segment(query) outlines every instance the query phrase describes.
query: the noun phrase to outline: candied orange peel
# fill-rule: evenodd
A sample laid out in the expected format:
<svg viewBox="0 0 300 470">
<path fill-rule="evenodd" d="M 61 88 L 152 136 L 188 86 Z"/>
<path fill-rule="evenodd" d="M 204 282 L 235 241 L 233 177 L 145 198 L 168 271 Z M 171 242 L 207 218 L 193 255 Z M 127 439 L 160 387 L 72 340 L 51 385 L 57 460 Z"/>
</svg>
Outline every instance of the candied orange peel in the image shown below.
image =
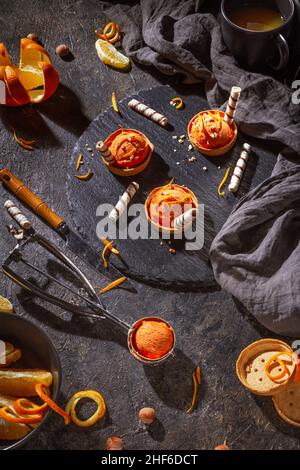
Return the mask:
<svg viewBox="0 0 300 470">
<path fill-rule="evenodd" d="M 185 106 L 183 101 L 182 98 L 178 97 L 175 97 L 170 101 L 170 105 L 174 107 L 178 110 L 180 110 L 184 108 L 184 106 Z"/>
<path fill-rule="evenodd" d="M 223 191 L 223 187 L 224 187 L 229 177 L 230 172 L 231 168 L 229 167 L 228 167 L 224 176 L 224 177 L 220 183 L 218 187 L 218 195 L 222 197 L 225 197 L 225 191 Z"/>
<path fill-rule="evenodd" d="M 274 382 L 276 382 L 284 377 L 289 371 L 286 364 L 287 360 L 285 359 L 280 359 L 280 356 L 287 356 L 291 357 L 291 361 L 295 360 L 296 366 L 296 370 L 294 378 L 295 383 L 300 380 L 300 362 L 299 358 L 296 353 L 288 351 L 282 351 L 273 355 L 267 362 L 265 366 L 265 371 L 268 378 Z M 277 362 L 281 367 L 282 371 L 275 376 L 270 373 L 272 372 L 270 369 L 272 365 L 276 364 Z"/>
<path fill-rule="evenodd" d="M 51 408 L 57 413 L 61 415 L 64 419 L 66 425 L 70 424 L 71 419 L 69 415 L 61 408 L 49 397 L 47 393 L 47 389 L 41 384 L 36 384 L 35 389 L 38 396 Z"/>
<path fill-rule="evenodd" d="M 84 391 L 80 391 L 74 394 L 69 400 L 66 406 L 65 413 L 70 416 L 73 422 L 78 426 L 83 428 L 91 426 L 104 417 L 106 413 L 106 405 L 105 401 L 103 397 L 99 392 L 92 390 L 88 390 Z M 97 410 L 89 418 L 85 420 L 80 420 L 77 416 L 76 407 L 81 399 L 89 399 L 95 402 L 97 406 Z"/>
<path fill-rule="evenodd" d="M 193 380 L 193 387 L 194 387 L 193 391 L 193 395 L 191 404 L 187 411 L 187 413 L 192 413 L 194 410 L 196 406 L 197 402 L 197 396 L 199 385 L 201 385 L 201 374 L 200 367 L 198 366 L 192 376 Z"/>
<path fill-rule="evenodd" d="M 100 290 L 99 293 L 99 294 L 103 294 L 115 288 L 126 281 L 127 278 L 124 276 L 123 276 L 109 284 L 105 287 Z"/>
<path fill-rule="evenodd" d="M 112 104 L 113 108 L 116 113 L 120 113 L 117 99 L 116 94 L 113 90 L 112 95 Z"/>
<path fill-rule="evenodd" d="M 96 36 L 101 39 L 105 40 L 110 43 L 113 44 L 117 43 L 120 39 L 121 38 L 120 25 L 118 24 L 113 22 L 109 22 L 103 29 L 102 35 L 96 28 L 95 32 Z"/>
<path fill-rule="evenodd" d="M 36 141 L 36 139 L 29 140 L 21 137 L 18 137 L 14 128 L 13 129 L 13 137 L 15 141 L 19 145 L 23 148 L 27 150 L 33 150 L 33 145 Z"/>
</svg>

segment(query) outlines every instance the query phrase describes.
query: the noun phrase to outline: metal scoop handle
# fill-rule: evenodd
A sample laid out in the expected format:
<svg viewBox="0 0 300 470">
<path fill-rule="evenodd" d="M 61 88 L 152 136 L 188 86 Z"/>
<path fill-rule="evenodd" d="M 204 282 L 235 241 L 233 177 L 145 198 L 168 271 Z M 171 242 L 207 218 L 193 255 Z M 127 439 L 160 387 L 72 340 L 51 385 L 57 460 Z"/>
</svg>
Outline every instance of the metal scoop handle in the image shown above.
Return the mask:
<svg viewBox="0 0 300 470">
<path fill-rule="evenodd" d="M 36 266 L 23 259 L 19 245 L 11 254 L 9 261 L 14 257 L 15 260 L 23 263 L 40 273 L 52 281 L 58 284 L 88 303 L 92 310 L 99 314 L 90 314 L 85 307 L 80 307 L 51 295 L 13 271 L 9 266 L 8 261 L 3 264 L 3 272 L 12 280 L 17 284 L 47 301 L 62 308 L 74 313 L 91 315 L 99 319 L 99 315 L 108 318 L 118 325 L 125 329 L 127 333 L 130 328 L 129 325 L 116 317 L 104 308 L 91 284 L 84 274 L 77 267 L 63 252 L 44 237 L 38 234 L 31 228 L 30 236 L 31 240 L 36 242 L 68 267 L 82 282 L 87 291 L 94 300 L 84 296 L 73 290 L 68 286 L 47 273 L 41 270 Z M 20 217 L 26 218 L 19 209 L 15 206 L 18 211 L 18 218 L 14 214 L 10 214 L 15 221 L 19 224 Z"/>
</svg>

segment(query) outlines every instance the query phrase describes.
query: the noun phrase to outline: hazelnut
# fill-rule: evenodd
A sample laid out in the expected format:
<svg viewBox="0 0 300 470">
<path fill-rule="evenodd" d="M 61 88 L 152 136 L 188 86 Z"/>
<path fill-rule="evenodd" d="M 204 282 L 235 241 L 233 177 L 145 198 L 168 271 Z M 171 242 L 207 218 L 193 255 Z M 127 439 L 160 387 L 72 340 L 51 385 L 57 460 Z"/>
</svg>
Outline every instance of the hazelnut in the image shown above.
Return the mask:
<svg viewBox="0 0 300 470">
<path fill-rule="evenodd" d="M 148 425 L 152 424 L 155 421 L 156 417 L 156 412 L 153 408 L 145 407 L 146 408 L 142 408 L 139 412 L 139 418 L 142 423 Z"/>
<path fill-rule="evenodd" d="M 123 450 L 123 440 L 120 438 L 116 436 L 112 436 L 107 439 L 106 446 L 106 450 Z"/>
<path fill-rule="evenodd" d="M 38 42 L 39 42 L 39 40 L 38 36 L 34 33 L 31 33 L 27 35 L 27 38 L 33 41 Z"/>
<path fill-rule="evenodd" d="M 64 57 L 68 55 L 70 52 L 70 50 L 68 46 L 64 44 L 62 44 L 56 47 L 56 54 L 60 56 L 60 57 Z"/>
</svg>

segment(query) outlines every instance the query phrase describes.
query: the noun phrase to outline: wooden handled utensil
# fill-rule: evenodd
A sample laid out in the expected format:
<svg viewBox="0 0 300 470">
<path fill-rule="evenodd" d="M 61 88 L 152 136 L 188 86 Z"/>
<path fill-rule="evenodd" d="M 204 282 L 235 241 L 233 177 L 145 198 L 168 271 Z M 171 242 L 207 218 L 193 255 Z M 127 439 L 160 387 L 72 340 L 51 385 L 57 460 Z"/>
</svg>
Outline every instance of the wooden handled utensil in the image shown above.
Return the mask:
<svg viewBox="0 0 300 470">
<path fill-rule="evenodd" d="M 23 202 L 36 214 L 41 217 L 42 220 L 46 222 L 56 231 L 60 234 L 70 250 L 83 260 L 107 278 L 113 280 L 117 277 L 125 276 L 116 265 L 111 263 L 109 271 L 104 267 L 99 253 L 94 250 L 90 247 L 69 227 L 65 221 L 54 212 L 39 198 L 21 181 L 7 169 L 0 170 L 0 181 L 2 181 L 5 187 L 11 191 L 19 200 Z M 120 260 L 120 267 L 123 268 L 122 262 Z"/>
<path fill-rule="evenodd" d="M 45 221 L 54 229 L 58 231 L 64 224 L 64 220 L 60 217 L 54 212 L 40 199 L 21 181 L 13 174 L 7 169 L 0 170 L 0 179 L 6 188 L 10 190 L 17 198 L 23 202 L 29 207 L 40 217 Z"/>
</svg>

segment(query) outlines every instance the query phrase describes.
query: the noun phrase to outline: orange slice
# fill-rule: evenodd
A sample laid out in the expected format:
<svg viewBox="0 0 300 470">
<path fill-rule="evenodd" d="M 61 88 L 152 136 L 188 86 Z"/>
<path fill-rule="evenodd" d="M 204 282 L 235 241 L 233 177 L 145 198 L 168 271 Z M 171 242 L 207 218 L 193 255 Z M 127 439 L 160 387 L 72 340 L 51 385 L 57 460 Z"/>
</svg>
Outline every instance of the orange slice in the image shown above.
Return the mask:
<svg viewBox="0 0 300 470">
<path fill-rule="evenodd" d="M 44 83 L 43 74 L 42 70 L 38 68 L 33 68 L 30 70 L 26 69 L 22 69 L 15 67 L 15 71 L 19 79 L 23 86 L 27 91 L 29 93 L 30 91 L 43 86 Z"/>
<path fill-rule="evenodd" d="M 5 66 L 4 77 L 5 83 L 10 95 L 14 101 L 16 101 L 19 105 L 23 105 L 28 103 L 29 102 L 30 102 L 29 96 L 19 79 L 17 74 L 13 68 L 9 66 Z"/>
<path fill-rule="evenodd" d="M 51 63 L 50 57 L 43 47 L 35 42 L 27 38 L 23 38 L 20 42 L 20 62 L 18 76 L 24 87 L 27 91 L 30 97 L 30 102 L 38 103 L 47 99 L 56 91 L 59 83 L 59 76 Z"/>
<path fill-rule="evenodd" d="M 38 69 L 33 69 L 29 72 L 29 70 L 19 69 L 18 75 L 21 82 L 27 91 L 31 102 L 36 103 L 46 100 L 55 92 L 59 84 L 59 76 L 52 64 L 41 62 L 38 63 Z"/>
<path fill-rule="evenodd" d="M 20 41 L 20 60 L 19 69 L 25 69 L 38 68 L 37 66 L 38 62 L 42 62 L 51 63 L 51 60 L 48 54 L 42 46 L 31 40 L 27 38 L 22 38 Z"/>
<path fill-rule="evenodd" d="M 7 299 L 4 297 L 0 295 L 0 312 L 12 313 L 13 311 L 13 306 L 11 302 Z"/>
<path fill-rule="evenodd" d="M 102 61 L 104 63 L 118 69 L 127 69 L 130 64 L 129 58 L 119 52 L 112 43 L 111 45 L 109 42 L 102 39 L 98 39 L 95 44 L 96 50 L 99 57 Z"/>
<path fill-rule="evenodd" d="M 12 65 L 12 62 L 7 50 L 4 44 L 2 43 L 0 43 L 0 66 L 11 65 Z"/>
</svg>

